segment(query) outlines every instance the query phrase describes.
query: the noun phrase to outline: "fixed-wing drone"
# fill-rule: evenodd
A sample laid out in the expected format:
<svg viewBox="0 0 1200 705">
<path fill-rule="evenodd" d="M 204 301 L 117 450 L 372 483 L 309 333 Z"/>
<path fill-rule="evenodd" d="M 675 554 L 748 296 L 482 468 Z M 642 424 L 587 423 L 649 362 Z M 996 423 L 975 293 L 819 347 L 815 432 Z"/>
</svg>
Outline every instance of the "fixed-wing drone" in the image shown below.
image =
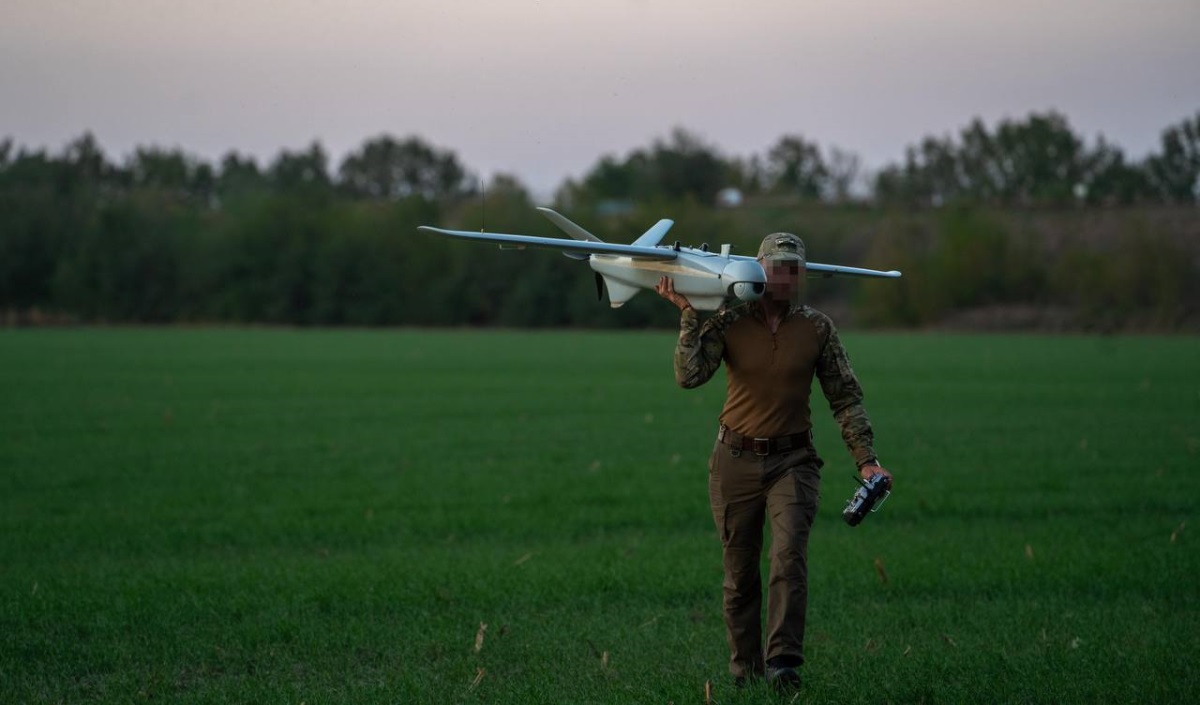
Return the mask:
<svg viewBox="0 0 1200 705">
<path fill-rule="evenodd" d="M 420 225 L 419 230 L 457 238 L 496 243 L 506 249 L 544 248 L 560 250 L 568 258 L 587 261 L 596 274 L 598 295 L 602 286 L 606 286 L 612 308 L 620 307 L 642 289 L 653 289 L 663 275 L 674 280 L 675 291 L 686 296 L 695 308 L 702 310 L 716 310 L 729 298 L 747 301 L 760 298 L 765 288 L 766 274 L 756 258 L 730 254 L 730 245 L 722 245 L 719 253 L 709 251 L 706 245 L 696 248 L 659 244 L 674 222 L 663 218 L 629 245 L 606 243 L 555 211 L 540 206 L 537 210 L 574 239 L 567 239 L 445 229 Z M 827 277 L 838 275 L 893 278 L 902 276 L 899 271 L 885 271 L 807 262 L 806 269 L 812 275 Z"/>
</svg>

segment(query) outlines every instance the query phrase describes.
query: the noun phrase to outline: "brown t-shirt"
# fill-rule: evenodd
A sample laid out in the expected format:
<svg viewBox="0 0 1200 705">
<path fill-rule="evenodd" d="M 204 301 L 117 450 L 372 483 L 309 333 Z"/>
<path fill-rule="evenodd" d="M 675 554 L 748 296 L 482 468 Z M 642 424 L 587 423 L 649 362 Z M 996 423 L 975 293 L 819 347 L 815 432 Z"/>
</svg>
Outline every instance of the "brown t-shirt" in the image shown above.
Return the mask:
<svg viewBox="0 0 1200 705">
<path fill-rule="evenodd" d="M 809 401 L 815 367 L 821 344 L 819 333 L 811 320 L 801 315 L 789 315 L 781 321 L 776 332 L 772 332 L 762 313 L 757 311 L 739 319 L 725 330 L 725 345 L 723 357 L 727 372 L 727 396 L 720 418 L 721 423 L 743 436 L 768 438 L 806 432 L 812 426 Z"/>
<path fill-rule="evenodd" d="M 759 304 L 751 302 L 722 310 L 700 325 L 697 313 L 689 308 L 682 313 L 680 335 L 675 354 L 675 373 L 678 384 L 690 389 L 708 381 L 723 361 L 727 370 L 727 398 L 719 421 L 744 436 L 767 438 L 806 432 L 811 428 L 810 394 L 814 377 L 819 381 L 849 450 L 859 465 L 875 458 L 871 426 L 862 403 L 863 394 L 831 319 L 808 306 L 792 306 L 773 334 Z"/>
</svg>

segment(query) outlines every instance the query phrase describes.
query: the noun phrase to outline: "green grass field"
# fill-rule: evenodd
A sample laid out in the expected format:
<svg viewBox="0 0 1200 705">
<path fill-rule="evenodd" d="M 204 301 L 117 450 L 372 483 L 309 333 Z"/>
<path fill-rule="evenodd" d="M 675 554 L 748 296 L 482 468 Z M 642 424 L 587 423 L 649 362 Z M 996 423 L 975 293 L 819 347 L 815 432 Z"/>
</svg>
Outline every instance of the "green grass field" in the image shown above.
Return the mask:
<svg viewBox="0 0 1200 705">
<path fill-rule="evenodd" d="M 0 333 L 0 702 L 511 703 L 703 703 L 706 681 L 720 704 L 770 702 L 762 686 L 736 692 L 729 683 L 720 610 L 720 549 L 707 507 L 705 467 L 724 390 L 722 377 L 693 392 L 674 387 L 671 333 L 584 333 L 99 329 Z M 896 491 L 883 510 L 852 530 L 838 516 L 854 488 L 848 456 L 818 393 L 817 440 L 824 459 L 823 502 L 812 540 L 808 659 L 798 703 L 1193 703 L 1200 683 L 1200 554 L 1194 513 L 1200 493 L 1200 339 L 846 334 L 845 339 L 864 385 L 882 459 L 897 476 Z"/>
</svg>

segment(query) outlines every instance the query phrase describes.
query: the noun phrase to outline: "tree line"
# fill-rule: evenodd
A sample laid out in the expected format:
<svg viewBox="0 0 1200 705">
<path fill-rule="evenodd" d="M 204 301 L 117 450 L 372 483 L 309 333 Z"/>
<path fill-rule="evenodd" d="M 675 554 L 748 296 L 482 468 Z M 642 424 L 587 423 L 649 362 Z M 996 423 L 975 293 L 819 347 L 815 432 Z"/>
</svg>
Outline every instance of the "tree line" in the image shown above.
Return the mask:
<svg viewBox="0 0 1200 705">
<path fill-rule="evenodd" d="M 455 153 L 414 137 L 372 137 L 333 168 L 321 144 L 281 152 L 266 164 L 232 151 L 214 165 L 176 148 L 138 147 L 122 164 L 111 161 L 88 133 L 53 154 L 0 141 L 0 309 L 11 323 L 47 319 L 92 322 L 217 322 L 339 325 L 659 326 L 673 324 L 673 315 L 650 295 L 639 296 L 617 314 L 597 302 L 590 273 L 548 252 L 507 253 L 417 234 L 416 226 L 431 223 L 553 235 L 534 210 L 528 190 L 514 175 L 496 175 L 485 188 Z M 628 241 L 659 217 L 670 216 L 691 244 L 732 242 L 737 252 L 752 252 L 763 232 L 798 231 L 824 260 L 907 269 L 903 283 L 890 289 L 833 282 L 813 292 L 877 325 L 928 325 L 967 307 L 1023 303 L 1069 307 L 1083 323 L 1133 314 L 1163 329 L 1194 325 L 1197 271 L 1195 213 L 1200 177 L 1200 112 L 1162 132 L 1159 151 L 1136 163 L 1102 139 L 1088 147 L 1060 114 L 1035 114 L 989 128 L 975 120 L 956 137 L 928 138 L 907 149 L 905 159 L 865 178 L 856 155 L 787 134 L 762 156 L 731 158 L 682 127 L 624 157 L 604 156 L 579 179 L 560 185 L 554 203 L 606 239 Z M 733 187 L 747 198 L 740 208 L 716 207 L 718 192 Z M 1057 271 L 1046 263 L 1070 260 L 1077 266 Z M 1114 253 L 1123 257 L 1123 275 L 1111 261 Z M 991 270 L 1004 261 L 1002 278 Z"/>
<path fill-rule="evenodd" d="M 1195 204 L 1200 197 L 1200 111 L 1161 131 L 1158 150 L 1139 162 L 1128 159 L 1120 148 L 1100 137 L 1090 146 L 1059 112 L 1035 113 L 1019 120 L 1007 119 L 990 128 L 977 118 L 955 136 L 928 137 L 906 148 L 903 162 L 887 165 L 874 174 L 865 173 L 859 156 L 837 147 L 824 148 L 800 134 L 783 135 L 764 155 L 727 159 L 715 148 L 682 128 L 622 158 L 606 155 L 579 182 L 568 181 L 559 193 L 581 199 L 690 198 L 710 204 L 720 189 L 733 185 L 749 196 L 784 196 L 810 201 L 841 203 L 860 201 L 899 206 L 935 206 L 963 203 L 1016 207 L 1058 206 L 1079 203 L 1090 205 Z"/>
</svg>

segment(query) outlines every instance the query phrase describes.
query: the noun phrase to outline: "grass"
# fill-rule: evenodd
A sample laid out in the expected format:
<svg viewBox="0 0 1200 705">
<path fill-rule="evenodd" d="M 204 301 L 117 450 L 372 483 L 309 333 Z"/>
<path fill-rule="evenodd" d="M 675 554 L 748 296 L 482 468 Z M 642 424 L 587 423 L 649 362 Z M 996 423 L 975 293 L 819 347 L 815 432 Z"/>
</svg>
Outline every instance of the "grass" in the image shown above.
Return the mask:
<svg viewBox="0 0 1200 705">
<path fill-rule="evenodd" d="M 704 471 L 724 390 L 722 380 L 690 392 L 674 387 L 670 367 L 673 334 L 624 333 L 88 329 L 0 333 L 0 702 L 700 703 L 708 681 L 717 703 L 770 702 L 765 689 L 732 690 L 720 614 L 720 550 L 707 508 Z M 823 502 L 810 549 L 810 622 L 802 703 L 1187 702 L 1200 684 L 1193 660 L 1200 643 L 1200 561 L 1193 523 L 1200 478 L 1200 339 L 851 334 L 844 336 L 865 388 L 882 458 L 897 476 L 897 491 L 882 511 L 852 530 L 837 515 L 853 489 L 848 458 L 818 394 L 814 417 L 825 466 Z"/>
</svg>

